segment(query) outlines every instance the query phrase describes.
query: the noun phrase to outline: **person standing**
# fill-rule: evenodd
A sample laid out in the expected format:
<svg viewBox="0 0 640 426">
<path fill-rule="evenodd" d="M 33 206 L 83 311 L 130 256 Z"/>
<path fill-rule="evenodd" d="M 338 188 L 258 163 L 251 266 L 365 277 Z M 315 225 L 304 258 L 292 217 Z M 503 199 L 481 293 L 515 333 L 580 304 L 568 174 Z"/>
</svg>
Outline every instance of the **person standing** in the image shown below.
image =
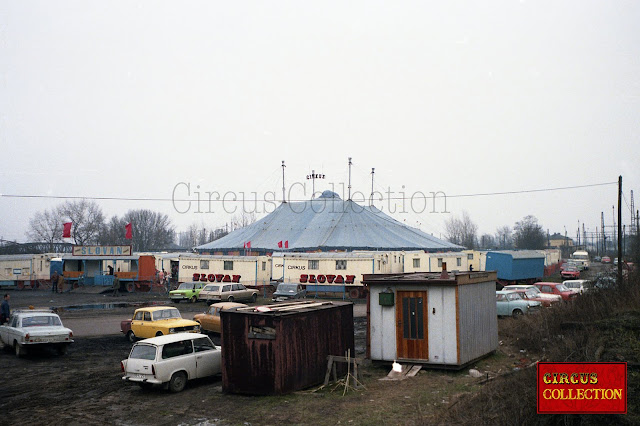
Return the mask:
<svg viewBox="0 0 640 426">
<path fill-rule="evenodd" d="M 113 279 L 112 292 L 112 296 L 117 297 L 115 296 L 119 296 L 120 285 L 120 281 L 118 276 L 116 274 Z"/>
<path fill-rule="evenodd" d="M 10 296 L 9 294 L 4 294 L 4 299 L 0 306 L 0 324 L 5 324 L 3 323 L 9 322 L 8 321 L 10 317 L 10 308 L 9 304 Z"/>
<path fill-rule="evenodd" d="M 54 271 L 51 277 L 52 291 L 52 292 L 56 293 L 58 289 L 58 278 L 59 276 L 57 271 Z"/>
<path fill-rule="evenodd" d="M 62 293 L 64 286 L 64 277 L 61 273 L 58 277 L 58 286 L 60 293 Z M 71 283 L 70 284 L 71 286 Z M 70 288 L 71 290 L 71 287 Z"/>
</svg>

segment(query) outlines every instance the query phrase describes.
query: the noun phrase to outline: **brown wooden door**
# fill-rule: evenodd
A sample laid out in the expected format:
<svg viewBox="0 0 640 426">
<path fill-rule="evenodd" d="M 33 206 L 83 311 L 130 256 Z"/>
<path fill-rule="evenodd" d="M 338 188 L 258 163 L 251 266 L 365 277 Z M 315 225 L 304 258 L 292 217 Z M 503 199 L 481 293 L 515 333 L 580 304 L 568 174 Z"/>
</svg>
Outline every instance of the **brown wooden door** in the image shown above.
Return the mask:
<svg viewBox="0 0 640 426">
<path fill-rule="evenodd" d="M 427 297 L 427 291 L 398 291 L 396 305 L 396 337 L 397 359 L 413 359 L 428 360 L 428 356 Z"/>
</svg>

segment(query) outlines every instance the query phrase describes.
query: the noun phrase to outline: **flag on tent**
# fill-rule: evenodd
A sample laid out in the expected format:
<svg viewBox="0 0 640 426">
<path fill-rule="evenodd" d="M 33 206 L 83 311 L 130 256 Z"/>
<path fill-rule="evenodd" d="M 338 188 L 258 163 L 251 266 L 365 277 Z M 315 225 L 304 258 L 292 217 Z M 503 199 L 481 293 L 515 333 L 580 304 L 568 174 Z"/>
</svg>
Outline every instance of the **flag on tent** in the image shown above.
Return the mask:
<svg viewBox="0 0 640 426">
<path fill-rule="evenodd" d="M 63 233 L 62 238 L 71 238 L 71 232 L 72 222 L 68 222 L 63 224 Z"/>
<path fill-rule="evenodd" d="M 243 247 L 246 249 L 250 249 L 251 247 L 251 241 L 247 241 L 249 242 L 244 243 Z"/>
<path fill-rule="evenodd" d="M 286 240 L 284 244 L 284 247 L 288 249 L 289 247 L 288 240 Z"/>
<path fill-rule="evenodd" d="M 283 247 L 283 243 L 284 242 L 280 241 L 278 243 L 278 248 L 282 248 Z"/>
<path fill-rule="evenodd" d="M 125 225 L 125 239 L 132 239 L 132 223 L 130 222 Z"/>
</svg>

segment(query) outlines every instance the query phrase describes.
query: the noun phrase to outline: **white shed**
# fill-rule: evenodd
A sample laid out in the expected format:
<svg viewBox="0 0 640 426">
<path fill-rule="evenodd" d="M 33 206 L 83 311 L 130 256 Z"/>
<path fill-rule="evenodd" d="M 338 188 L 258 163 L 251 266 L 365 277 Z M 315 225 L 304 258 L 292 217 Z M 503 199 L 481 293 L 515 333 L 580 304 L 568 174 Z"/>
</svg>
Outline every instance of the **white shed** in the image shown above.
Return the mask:
<svg viewBox="0 0 640 426">
<path fill-rule="evenodd" d="M 367 316 L 367 357 L 375 361 L 404 361 L 449 368 L 460 368 L 495 351 L 498 346 L 498 333 L 495 294 L 496 272 L 465 272 L 444 277 L 439 273 L 417 273 L 374 275 L 365 275 L 363 281 L 369 289 Z"/>
</svg>

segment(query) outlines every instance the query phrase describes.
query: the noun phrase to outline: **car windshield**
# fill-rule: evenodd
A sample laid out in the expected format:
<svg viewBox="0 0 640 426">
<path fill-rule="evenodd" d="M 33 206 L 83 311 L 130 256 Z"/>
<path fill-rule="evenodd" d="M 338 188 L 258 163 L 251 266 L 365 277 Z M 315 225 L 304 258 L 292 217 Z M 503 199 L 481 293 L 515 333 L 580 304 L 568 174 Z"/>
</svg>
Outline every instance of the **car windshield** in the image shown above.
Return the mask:
<svg viewBox="0 0 640 426">
<path fill-rule="evenodd" d="M 208 292 L 214 291 L 213 292 L 219 291 L 220 287 L 221 286 L 215 285 L 208 285 L 202 290 Z"/>
<path fill-rule="evenodd" d="M 565 283 L 564 286 L 575 289 L 580 288 L 580 284 L 578 283 Z"/>
<path fill-rule="evenodd" d="M 560 284 L 556 286 L 557 289 L 562 292 L 563 291 L 569 291 L 569 290 L 565 285 L 561 284 Z"/>
<path fill-rule="evenodd" d="M 60 319 L 56 316 L 34 316 L 32 317 L 24 317 L 22 320 L 22 327 L 45 326 L 62 326 Z"/>
<path fill-rule="evenodd" d="M 195 284 L 193 283 L 182 283 L 178 288 L 178 290 L 189 290 L 193 289 Z"/>
<path fill-rule="evenodd" d="M 297 285 L 293 284 L 280 284 L 277 289 L 277 292 L 282 293 L 286 292 L 289 293 L 295 293 L 297 290 Z"/>
<path fill-rule="evenodd" d="M 525 297 L 530 298 L 536 298 L 538 294 L 537 293 L 537 292 L 532 289 L 529 289 L 524 292 Z"/>
<path fill-rule="evenodd" d="M 156 346 L 153 346 L 145 344 L 136 344 L 132 349 L 129 358 L 135 359 L 154 360 L 156 356 Z"/>
<path fill-rule="evenodd" d="M 159 320 L 177 318 L 181 318 L 180 312 L 177 308 L 174 308 L 170 309 L 165 309 L 153 312 L 153 319 L 155 320 Z"/>
</svg>

